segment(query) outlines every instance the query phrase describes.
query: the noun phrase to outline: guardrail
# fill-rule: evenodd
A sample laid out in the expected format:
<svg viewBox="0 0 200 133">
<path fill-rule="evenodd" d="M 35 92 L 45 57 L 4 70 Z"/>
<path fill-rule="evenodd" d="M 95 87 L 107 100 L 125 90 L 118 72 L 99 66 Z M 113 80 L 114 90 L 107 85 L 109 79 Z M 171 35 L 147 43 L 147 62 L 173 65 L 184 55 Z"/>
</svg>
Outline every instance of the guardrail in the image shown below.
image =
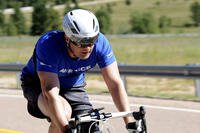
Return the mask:
<svg viewBox="0 0 200 133">
<path fill-rule="evenodd" d="M 119 71 L 123 78 L 125 83 L 126 83 L 125 76 L 141 76 L 160 77 L 181 78 L 193 78 L 195 81 L 195 89 L 196 87 L 195 94 L 198 96 L 200 96 L 200 65 L 198 64 L 194 64 L 181 66 L 175 65 L 177 66 L 163 65 L 129 65 L 119 64 Z M 21 70 L 24 66 L 24 64 L 0 64 L 0 71 L 17 72 L 21 71 Z M 92 74 L 99 74 L 100 72 L 98 67 L 94 67 L 94 68 L 87 72 L 87 73 Z"/>
</svg>

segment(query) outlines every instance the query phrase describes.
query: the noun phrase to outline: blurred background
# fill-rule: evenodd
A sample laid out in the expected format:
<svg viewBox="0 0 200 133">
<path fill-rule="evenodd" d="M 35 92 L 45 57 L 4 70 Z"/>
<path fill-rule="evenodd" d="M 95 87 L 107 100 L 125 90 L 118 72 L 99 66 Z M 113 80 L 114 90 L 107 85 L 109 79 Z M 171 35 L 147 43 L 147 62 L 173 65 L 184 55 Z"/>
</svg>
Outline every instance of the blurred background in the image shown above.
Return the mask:
<svg viewBox="0 0 200 133">
<path fill-rule="evenodd" d="M 14 0 L 0 0 L 0 64 L 14 64 L 18 63 L 25 64 L 32 54 L 34 46 L 39 36 L 48 31 L 56 29 L 62 30 L 62 19 L 65 13 L 75 8 L 81 8 L 91 10 L 97 17 L 99 21 L 101 30 L 108 38 L 119 63 L 126 65 L 136 65 L 140 64 L 145 65 L 175 65 L 198 64 L 200 59 L 200 0 L 148 0 L 148 2 L 145 0 Z M 194 79 L 176 78 L 168 78 L 137 76 L 126 76 L 126 88 L 129 95 L 131 96 L 154 97 L 170 99 L 189 100 L 200 101 L 199 97 L 195 95 L 195 88 Z M 19 78 L 20 72 L 0 72 L 0 89 L 20 89 L 20 85 Z M 93 74 L 95 75 L 87 75 L 87 89 L 89 93 L 93 93 L 100 94 L 108 92 L 101 76 Z"/>
</svg>

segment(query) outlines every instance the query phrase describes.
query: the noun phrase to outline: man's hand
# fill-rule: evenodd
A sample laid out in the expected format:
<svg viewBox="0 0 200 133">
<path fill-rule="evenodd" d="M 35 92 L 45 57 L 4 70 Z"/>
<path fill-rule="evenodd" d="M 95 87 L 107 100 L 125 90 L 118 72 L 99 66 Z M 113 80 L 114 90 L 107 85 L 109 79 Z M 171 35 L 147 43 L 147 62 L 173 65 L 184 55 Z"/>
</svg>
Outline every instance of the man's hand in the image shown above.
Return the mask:
<svg viewBox="0 0 200 133">
<path fill-rule="evenodd" d="M 127 129 L 129 133 L 143 133 L 142 130 L 142 122 L 140 119 L 139 121 L 133 122 L 131 122 L 126 125 L 126 129 Z"/>
</svg>

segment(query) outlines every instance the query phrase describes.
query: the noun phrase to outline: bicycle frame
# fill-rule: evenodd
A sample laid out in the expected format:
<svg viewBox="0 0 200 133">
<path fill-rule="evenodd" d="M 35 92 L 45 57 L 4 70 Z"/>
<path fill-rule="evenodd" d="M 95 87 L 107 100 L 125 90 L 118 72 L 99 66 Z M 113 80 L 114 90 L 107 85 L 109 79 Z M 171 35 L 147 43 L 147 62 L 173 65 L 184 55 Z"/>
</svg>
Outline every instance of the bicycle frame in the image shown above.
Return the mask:
<svg viewBox="0 0 200 133">
<path fill-rule="evenodd" d="M 74 118 L 72 118 L 69 122 L 69 126 L 71 130 L 72 133 L 80 133 L 80 131 L 79 131 L 81 127 L 78 125 L 85 122 L 94 122 L 105 121 L 111 119 L 122 117 L 132 116 L 136 120 L 141 120 L 143 126 L 142 127 L 142 132 L 139 133 L 147 133 L 146 121 L 145 116 L 145 110 L 143 106 L 141 106 L 138 112 L 115 112 L 111 113 L 99 112 L 105 108 L 100 108 L 92 110 L 92 111 L 85 114 L 79 115 L 78 115 Z"/>
</svg>

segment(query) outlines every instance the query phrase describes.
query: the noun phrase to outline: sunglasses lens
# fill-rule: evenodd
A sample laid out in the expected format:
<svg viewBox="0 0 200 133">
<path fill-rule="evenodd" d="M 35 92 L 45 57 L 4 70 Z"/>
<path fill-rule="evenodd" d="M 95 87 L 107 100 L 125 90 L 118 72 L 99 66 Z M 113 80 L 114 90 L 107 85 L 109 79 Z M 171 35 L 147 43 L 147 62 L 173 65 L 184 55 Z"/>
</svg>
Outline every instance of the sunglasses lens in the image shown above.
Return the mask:
<svg viewBox="0 0 200 133">
<path fill-rule="evenodd" d="M 95 43 L 98 37 L 98 35 L 97 35 L 93 37 L 90 37 L 80 38 L 73 36 L 72 36 L 69 38 L 73 41 L 72 42 L 78 43 L 76 44 L 86 45 L 90 45 Z"/>
<path fill-rule="evenodd" d="M 91 44 L 80 44 L 82 48 L 83 47 L 90 47 L 94 45 L 94 43 L 89 43 Z"/>
<path fill-rule="evenodd" d="M 85 47 L 90 47 L 94 45 L 94 43 L 77 43 L 71 40 L 72 43 L 78 47 L 84 48 Z"/>
</svg>

